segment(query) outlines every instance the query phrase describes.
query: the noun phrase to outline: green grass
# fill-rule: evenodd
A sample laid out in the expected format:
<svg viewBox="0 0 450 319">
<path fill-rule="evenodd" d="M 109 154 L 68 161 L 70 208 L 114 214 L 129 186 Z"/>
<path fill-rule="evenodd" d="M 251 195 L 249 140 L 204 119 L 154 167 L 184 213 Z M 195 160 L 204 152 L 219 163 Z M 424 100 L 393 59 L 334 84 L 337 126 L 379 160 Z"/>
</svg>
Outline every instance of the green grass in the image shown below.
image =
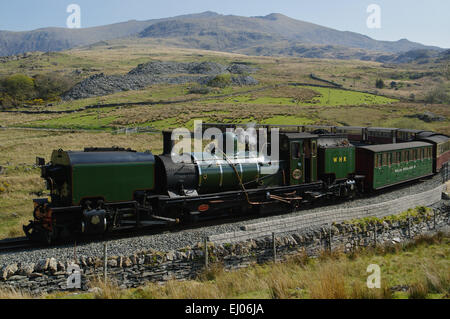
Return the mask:
<svg viewBox="0 0 450 319">
<path fill-rule="evenodd" d="M 239 96 L 235 96 L 222 99 L 212 99 L 202 103 L 244 103 L 251 104 L 274 105 L 288 105 L 311 106 L 315 105 L 320 106 L 330 106 L 353 105 L 364 105 L 387 104 L 397 102 L 398 100 L 372 94 L 358 92 L 339 89 L 308 86 L 302 86 L 302 88 L 309 89 L 318 92 L 321 96 L 312 98 L 310 101 L 305 101 L 297 102 L 294 98 L 286 97 L 273 97 L 269 96 L 259 97 L 254 97 L 251 95 L 246 94 Z"/>
<path fill-rule="evenodd" d="M 109 110 L 105 109 L 101 109 L 94 111 L 90 111 L 77 113 L 63 116 L 47 120 L 40 121 L 36 122 L 27 123 L 26 126 L 31 127 L 56 128 L 89 129 L 104 129 L 111 125 L 118 117 L 113 116 L 109 116 L 105 115 L 112 109 L 110 107 Z"/>
<path fill-rule="evenodd" d="M 287 116 L 279 115 L 278 116 L 274 116 L 265 120 L 262 121 L 261 124 L 273 124 L 294 125 L 307 125 L 315 123 L 315 121 L 311 119 L 303 117 L 292 116 L 286 115 Z"/>
</svg>

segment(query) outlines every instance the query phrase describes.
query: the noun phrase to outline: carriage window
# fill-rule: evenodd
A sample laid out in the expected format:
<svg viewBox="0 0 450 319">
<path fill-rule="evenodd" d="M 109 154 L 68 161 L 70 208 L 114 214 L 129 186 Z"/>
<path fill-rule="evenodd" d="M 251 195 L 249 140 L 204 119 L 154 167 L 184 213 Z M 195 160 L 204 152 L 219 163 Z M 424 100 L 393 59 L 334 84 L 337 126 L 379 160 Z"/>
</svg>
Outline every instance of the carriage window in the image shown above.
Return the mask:
<svg viewBox="0 0 450 319">
<path fill-rule="evenodd" d="M 389 153 L 389 160 L 388 165 L 392 165 L 393 163 L 393 153 Z"/>
<path fill-rule="evenodd" d="M 297 142 L 293 143 L 292 142 L 291 151 L 291 155 L 293 159 L 297 159 L 300 158 L 300 144 Z"/>
<path fill-rule="evenodd" d="M 378 154 L 377 157 L 377 167 L 381 167 L 382 165 L 382 154 Z"/>
</svg>

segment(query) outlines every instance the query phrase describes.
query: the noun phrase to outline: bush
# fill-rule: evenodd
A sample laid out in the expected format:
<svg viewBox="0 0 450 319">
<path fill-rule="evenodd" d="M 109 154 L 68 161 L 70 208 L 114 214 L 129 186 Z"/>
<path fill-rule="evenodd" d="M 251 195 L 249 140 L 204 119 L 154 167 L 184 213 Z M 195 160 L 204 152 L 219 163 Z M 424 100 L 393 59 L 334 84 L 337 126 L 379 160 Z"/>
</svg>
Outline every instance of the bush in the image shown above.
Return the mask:
<svg viewBox="0 0 450 319">
<path fill-rule="evenodd" d="M 18 105 L 18 103 L 12 98 L 7 94 L 5 93 L 4 92 L 0 98 L 0 109 L 7 109 Z"/>
<path fill-rule="evenodd" d="M 72 82 L 69 78 L 55 74 L 43 74 L 41 75 L 36 75 L 34 78 L 35 88 L 38 99 L 39 98 L 46 100 L 54 99 L 58 97 L 72 86 Z"/>
<path fill-rule="evenodd" d="M 381 79 L 377 79 L 376 82 L 375 86 L 377 86 L 375 87 L 381 89 L 385 87 L 384 81 Z"/>
<path fill-rule="evenodd" d="M 2 91 L 8 95 L 13 99 L 19 101 L 23 101 L 32 98 L 34 94 L 34 80 L 26 75 L 20 74 L 16 74 L 5 78 L 2 82 Z"/>
<path fill-rule="evenodd" d="M 32 78 L 22 74 L 17 74 L 0 79 L 0 108 L 5 109 L 18 106 L 24 103 L 35 105 L 40 104 L 44 104 L 45 101 L 52 100 L 57 100 L 61 94 L 68 90 L 73 85 L 73 81 L 67 77 L 55 74 L 43 74 L 37 75 Z"/>
<path fill-rule="evenodd" d="M 440 86 L 433 89 L 426 94 L 425 98 L 425 102 L 430 103 L 439 103 L 446 104 L 450 103 L 450 96 L 446 91 L 444 86 Z"/>
<path fill-rule="evenodd" d="M 0 194 L 5 193 L 7 192 L 10 185 L 5 181 L 1 183 L 0 184 Z"/>
<path fill-rule="evenodd" d="M 231 75 L 229 74 L 221 74 L 216 76 L 207 83 L 208 86 L 215 87 L 223 88 L 227 86 L 231 85 Z"/>
<path fill-rule="evenodd" d="M 188 93 L 191 94 L 207 94 L 211 92 L 211 89 L 209 87 L 201 86 L 195 86 L 197 87 L 193 87 L 189 88 Z"/>
</svg>

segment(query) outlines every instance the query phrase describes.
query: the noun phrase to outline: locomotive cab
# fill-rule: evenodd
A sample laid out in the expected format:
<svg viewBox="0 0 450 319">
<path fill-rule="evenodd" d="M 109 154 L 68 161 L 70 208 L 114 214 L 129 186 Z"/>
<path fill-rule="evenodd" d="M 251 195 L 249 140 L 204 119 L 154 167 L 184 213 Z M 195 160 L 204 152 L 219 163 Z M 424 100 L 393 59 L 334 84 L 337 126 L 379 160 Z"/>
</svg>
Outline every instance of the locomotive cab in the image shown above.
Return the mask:
<svg viewBox="0 0 450 319">
<path fill-rule="evenodd" d="M 305 183 L 309 183 L 317 181 L 317 143 L 318 135 L 307 133 L 284 133 L 281 135 L 280 148 L 280 158 L 289 163 L 289 185 L 296 185 Z"/>
</svg>

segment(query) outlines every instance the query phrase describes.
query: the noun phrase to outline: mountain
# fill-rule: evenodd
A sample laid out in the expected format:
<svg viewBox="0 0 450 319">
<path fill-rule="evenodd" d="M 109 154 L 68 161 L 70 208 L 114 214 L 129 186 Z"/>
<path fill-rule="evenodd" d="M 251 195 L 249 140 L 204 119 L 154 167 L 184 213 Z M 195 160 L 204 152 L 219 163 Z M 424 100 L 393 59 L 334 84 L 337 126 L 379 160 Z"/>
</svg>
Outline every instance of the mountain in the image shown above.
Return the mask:
<svg viewBox="0 0 450 319">
<path fill-rule="evenodd" d="M 202 13 L 185 15 L 169 18 L 140 21 L 131 21 L 98 27 L 82 29 L 48 28 L 24 32 L 0 31 L 0 55 L 11 55 L 31 51 L 56 51 L 107 40 L 128 37 L 153 38 L 160 39 L 172 45 L 191 48 L 239 52 L 251 54 L 270 55 L 274 54 L 304 56 L 339 58 L 352 58 L 373 59 L 381 55 L 373 52 L 382 52 L 390 54 L 395 54 L 412 50 L 424 50 L 443 51 L 439 48 L 428 46 L 402 39 L 398 41 L 378 41 L 364 35 L 353 32 L 340 31 L 311 23 L 293 19 L 281 14 L 275 13 L 259 17 L 246 17 L 230 15 L 222 15 L 210 11 Z"/>
<path fill-rule="evenodd" d="M 396 41 L 377 41 L 367 36 L 352 32 L 335 30 L 315 24 L 293 19 L 281 14 L 274 13 L 263 17 L 245 17 L 229 15 L 211 15 L 192 18 L 186 17 L 182 20 L 170 19 L 152 24 L 138 35 L 142 37 L 161 38 L 188 38 L 194 40 L 194 45 L 202 44 L 205 48 L 218 49 L 232 49 L 239 48 L 263 41 L 272 41 L 287 40 L 294 43 L 326 45 L 338 46 L 368 50 L 396 53 L 416 49 L 427 49 L 440 50 L 436 47 L 426 46 L 403 39 Z"/>
<path fill-rule="evenodd" d="M 90 28 L 73 29 L 52 27 L 39 29 L 31 31 L 16 32 L 8 31 L 0 31 L 0 56 L 13 55 L 33 51 L 41 51 L 45 52 L 66 50 L 74 47 L 92 44 L 97 42 L 127 37 L 136 35 L 152 24 L 165 21 L 169 19 L 183 20 L 185 18 L 193 19 L 211 16 L 210 12 L 200 13 L 170 18 L 157 19 L 145 21 L 140 21 L 132 20 L 125 22 Z"/>
<path fill-rule="evenodd" d="M 83 29 L 53 28 L 46 28 L 23 32 L 0 31 L 0 55 L 12 55 L 32 51 L 59 51 L 104 40 L 109 40 L 117 38 L 126 37 L 138 33 L 150 24 L 146 22 L 129 21 L 110 25 Z"/>
</svg>

